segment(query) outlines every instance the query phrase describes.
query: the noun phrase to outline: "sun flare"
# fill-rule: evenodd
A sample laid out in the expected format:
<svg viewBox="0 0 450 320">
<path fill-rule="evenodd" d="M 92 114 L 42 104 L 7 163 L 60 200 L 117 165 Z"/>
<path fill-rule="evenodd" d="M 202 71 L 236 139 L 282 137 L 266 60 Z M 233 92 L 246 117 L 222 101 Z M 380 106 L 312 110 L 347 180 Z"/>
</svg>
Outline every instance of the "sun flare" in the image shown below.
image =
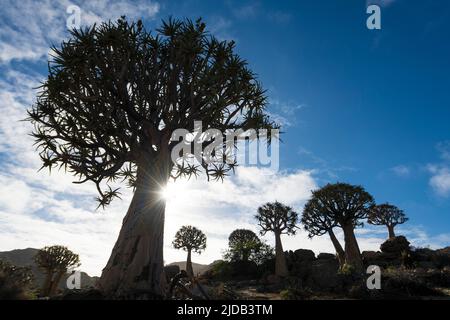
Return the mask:
<svg viewBox="0 0 450 320">
<path fill-rule="evenodd" d="M 166 202 L 166 205 L 170 205 L 172 207 L 181 207 L 184 201 L 189 201 L 189 189 L 190 189 L 184 181 L 178 181 L 176 182 L 170 182 L 165 186 L 161 188 L 160 195 L 162 200 L 163 198 Z"/>
</svg>

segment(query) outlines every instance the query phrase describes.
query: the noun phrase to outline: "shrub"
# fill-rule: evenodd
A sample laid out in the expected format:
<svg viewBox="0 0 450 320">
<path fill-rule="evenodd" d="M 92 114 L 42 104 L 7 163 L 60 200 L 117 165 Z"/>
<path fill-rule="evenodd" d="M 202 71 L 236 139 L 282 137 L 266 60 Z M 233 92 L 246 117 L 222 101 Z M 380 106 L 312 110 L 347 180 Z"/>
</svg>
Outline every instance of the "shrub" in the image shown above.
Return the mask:
<svg viewBox="0 0 450 320">
<path fill-rule="evenodd" d="M 13 300 L 30 299 L 34 296 L 30 289 L 33 282 L 33 275 L 31 271 L 28 267 L 17 267 L 5 261 L 0 260 L 0 300 Z"/>
<path fill-rule="evenodd" d="M 295 288 L 289 288 L 280 292 L 280 295 L 281 299 L 286 300 L 307 300 L 311 299 L 312 293 L 309 289 Z"/>
</svg>

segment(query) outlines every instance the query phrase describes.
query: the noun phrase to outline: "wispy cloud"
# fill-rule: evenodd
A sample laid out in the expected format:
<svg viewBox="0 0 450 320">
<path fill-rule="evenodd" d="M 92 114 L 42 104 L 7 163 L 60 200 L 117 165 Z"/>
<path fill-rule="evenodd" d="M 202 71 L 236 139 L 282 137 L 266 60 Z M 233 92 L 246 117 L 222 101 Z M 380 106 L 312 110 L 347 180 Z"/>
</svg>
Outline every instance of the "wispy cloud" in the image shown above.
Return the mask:
<svg viewBox="0 0 450 320">
<path fill-rule="evenodd" d="M 431 176 L 429 180 L 429 184 L 438 196 L 443 197 L 450 197 L 450 141 L 446 141 L 438 143 L 436 147 L 439 153 L 442 160 L 441 163 L 427 165 L 427 169 Z"/>
<path fill-rule="evenodd" d="M 410 175 L 411 171 L 411 170 L 408 166 L 404 165 L 398 165 L 396 166 L 391 168 L 391 171 L 396 175 L 400 177 L 407 177 Z"/>
<path fill-rule="evenodd" d="M 437 195 L 444 197 L 450 196 L 450 170 L 448 166 L 442 165 L 429 165 L 428 168 L 429 171 L 432 175 L 429 181 L 430 185 Z"/>
<path fill-rule="evenodd" d="M 115 20 L 124 14 L 131 19 L 142 18 L 152 18 L 158 13 L 160 7 L 157 2 L 140 0 L 132 2 L 125 2 L 117 0 L 89 1 L 50 0 L 42 1 L 24 0 L 20 1 L 4 0 L 2 4 L 2 10 L 0 14 L 0 64 L 5 64 L 15 60 L 28 60 L 35 61 L 46 58 L 51 44 L 55 44 L 62 40 L 66 32 L 66 20 L 70 17 L 66 10 L 71 5 L 77 5 L 81 10 L 81 25 L 89 25 L 110 19 Z"/>
<path fill-rule="evenodd" d="M 298 116 L 298 112 L 303 109 L 306 108 L 306 104 L 297 103 L 290 101 L 285 101 L 278 99 L 273 98 L 269 100 L 269 111 L 274 120 L 281 124 L 284 127 L 296 126 L 299 122 Z"/>
<path fill-rule="evenodd" d="M 331 162 L 319 156 L 310 150 L 300 146 L 297 153 L 299 156 L 299 162 L 304 165 L 309 162 L 312 166 L 314 168 L 314 172 L 320 173 L 324 173 L 330 178 L 334 180 L 339 178 L 339 172 L 353 172 L 359 169 L 349 166 L 345 166 L 329 163 Z"/>
<path fill-rule="evenodd" d="M 236 18 L 242 19 L 246 19 L 253 18 L 257 16 L 261 8 L 260 7 L 260 3 L 256 2 L 251 2 L 240 6 L 236 6 L 233 4 L 229 3 L 232 13 Z"/>
</svg>

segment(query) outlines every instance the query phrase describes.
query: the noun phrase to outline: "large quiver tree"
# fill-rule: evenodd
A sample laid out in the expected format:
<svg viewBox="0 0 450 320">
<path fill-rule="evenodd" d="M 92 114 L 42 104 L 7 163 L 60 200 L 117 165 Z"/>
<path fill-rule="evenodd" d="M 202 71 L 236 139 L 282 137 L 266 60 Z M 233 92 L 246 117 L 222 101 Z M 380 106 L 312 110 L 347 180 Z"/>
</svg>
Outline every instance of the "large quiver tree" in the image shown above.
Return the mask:
<svg viewBox="0 0 450 320">
<path fill-rule="evenodd" d="M 28 114 L 35 128 L 33 133 L 45 168 L 62 167 L 80 179 L 77 183 L 92 181 L 97 187 L 100 206 L 107 206 L 120 192 L 115 183 L 125 180 L 135 191 L 117 241 L 98 284 L 105 294 L 112 297 L 132 297 L 134 292 L 144 292 L 162 297 L 165 286 L 163 274 L 163 239 L 165 200 L 160 197 L 160 191 L 170 178 L 197 175 L 202 168 L 209 178 L 222 179 L 235 165 L 234 161 L 222 162 L 227 153 L 216 155 L 216 161 L 205 161 L 203 154 L 197 155 L 196 162 L 189 161 L 189 152 L 184 150 L 179 159 L 171 159 L 171 152 L 178 143 L 171 138 L 174 130 L 180 127 L 194 133 L 194 120 L 201 120 L 203 129 L 215 128 L 223 132 L 236 129 L 270 129 L 276 127 L 265 114 L 266 96 L 255 76 L 247 67 L 247 63 L 234 53 L 234 43 L 218 40 L 207 33 L 203 22 L 169 20 L 153 33 L 146 31 L 141 22 L 129 23 L 123 18 L 114 23 L 110 22 L 82 30 L 72 30 L 69 41 L 64 41 L 60 47 L 54 47 L 48 70 L 48 78 L 42 85 L 37 101 Z M 199 141 L 203 147 L 212 142 Z"/>
<path fill-rule="evenodd" d="M 355 235 L 354 230 L 356 226 L 362 226 L 363 222 L 368 216 L 369 208 L 374 205 L 373 197 L 360 186 L 356 186 L 344 183 L 326 184 L 320 189 L 313 191 L 311 199 L 309 203 L 309 210 L 314 211 L 329 220 L 332 225 L 337 225 L 342 228 L 344 234 L 345 248 L 345 258 L 346 264 L 350 265 L 360 272 L 363 266 L 359 247 Z"/>
</svg>

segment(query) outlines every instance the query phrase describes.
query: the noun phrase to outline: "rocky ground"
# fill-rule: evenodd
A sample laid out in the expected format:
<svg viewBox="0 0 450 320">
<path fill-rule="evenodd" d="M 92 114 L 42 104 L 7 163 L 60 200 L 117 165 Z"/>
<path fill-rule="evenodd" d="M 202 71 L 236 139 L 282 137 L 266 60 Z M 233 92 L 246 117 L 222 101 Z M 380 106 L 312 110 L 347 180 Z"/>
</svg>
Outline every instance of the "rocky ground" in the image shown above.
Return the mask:
<svg viewBox="0 0 450 320">
<path fill-rule="evenodd" d="M 245 299 L 268 300 L 293 299 L 311 300 L 330 299 L 440 299 L 450 300 L 450 247 L 434 250 L 427 248 L 412 248 L 405 237 L 400 236 L 390 239 L 382 244 L 379 251 L 366 251 L 361 253 L 365 267 L 376 264 L 381 270 L 381 289 L 368 290 L 366 283 L 368 274 L 357 274 L 351 270 L 341 269 L 334 254 L 322 253 L 316 256 L 313 251 L 304 249 L 285 252 L 290 276 L 284 280 L 273 276 L 274 261 L 268 261 L 263 265 L 257 265 L 252 262 L 236 262 L 216 261 L 210 265 L 196 265 L 197 281 L 201 286 L 185 284 L 191 293 L 187 295 L 176 290 L 173 297 L 180 299 L 205 298 L 205 294 L 210 299 Z M 33 263 L 32 257 L 35 253 L 34 248 L 0 253 L 0 259 L 4 259 L 18 266 L 29 266 L 35 275 L 36 289 L 43 280 L 43 276 Z M 96 279 L 84 274 L 82 291 L 62 291 L 58 299 L 103 299 L 101 293 L 94 289 Z M 169 282 L 180 272 L 180 262 L 165 266 L 166 277 Z"/>
</svg>

